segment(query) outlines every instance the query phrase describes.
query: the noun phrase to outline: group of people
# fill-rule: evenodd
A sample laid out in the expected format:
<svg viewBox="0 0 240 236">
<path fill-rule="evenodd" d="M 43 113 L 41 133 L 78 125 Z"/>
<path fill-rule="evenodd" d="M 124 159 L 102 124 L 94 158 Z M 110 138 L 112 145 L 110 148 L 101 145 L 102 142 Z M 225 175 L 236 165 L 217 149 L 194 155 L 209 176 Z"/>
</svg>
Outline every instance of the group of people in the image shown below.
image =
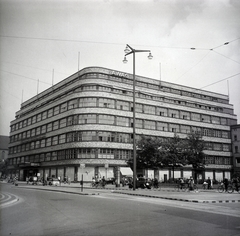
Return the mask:
<svg viewBox="0 0 240 236">
<path fill-rule="evenodd" d="M 239 189 L 239 185 L 240 181 L 239 177 L 235 177 L 231 180 L 233 181 L 229 181 L 226 177 L 222 182 L 222 183 L 224 186 L 226 192 L 227 192 L 229 184 L 232 183 L 232 184 L 235 188 L 237 192 Z"/>
<path fill-rule="evenodd" d="M 181 190 L 182 188 L 183 190 L 184 185 L 187 184 L 188 184 L 189 191 L 190 190 L 194 190 L 194 185 L 195 183 L 193 177 L 192 176 L 187 180 L 182 179 L 184 178 L 179 178 L 178 182 Z"/>
<path fill-rule="evenodd" d="M 234 177 L 231 182 L 228 178 L 224 178 L 222 182 L 221 183 L 224 187 L 225 191 L 227 192 L 229 184 L 232 184 L 238 192 L 240 180 L 239 177 Z M 204 189 L 213 189 L 213 180 L 208 177 L 208 179 L 204 181 L 203 186 Z"/>
<path fill-rule="evenodd" d="M 93 177 L 92 180 L 92 185 L 94 186 L 100 184 L 104 187 L 106 184 L 106 180 L 104 176 L 102 178 L 95 176 L 97 177 Z"/>
</svg>

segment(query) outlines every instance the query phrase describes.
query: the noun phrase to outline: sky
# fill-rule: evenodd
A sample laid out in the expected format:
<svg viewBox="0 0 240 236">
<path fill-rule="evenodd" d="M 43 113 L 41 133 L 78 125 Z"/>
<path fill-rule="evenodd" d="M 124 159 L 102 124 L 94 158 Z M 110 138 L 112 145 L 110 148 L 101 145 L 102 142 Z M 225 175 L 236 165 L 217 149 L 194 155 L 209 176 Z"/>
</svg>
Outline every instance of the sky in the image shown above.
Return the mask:
<svg viewBox="0 0 240 236">
<path fill-rule="evenodd" d="M 155 79 L 229 95 L 230 104 L 234 104 L 234 111 L 240 124 L 240 0 L 117 0 L 0 0 L 0 135 L 10 135 L 10 122 L 15 119 L 15 113 L 20 109 L 21 103 L 27 100 L 76 72 L 80 69 L 91 66 L 98 66 L 129 73 L 133 72 L 132 56 L 128 56 L 128 64 L 123 64 L 124 52 L 127 43 L 135 49 L 144 50 L 151 50 L 153 60 L 148 60 L 147 53 L 136 54 L 136 74 Z"/>
</svg>

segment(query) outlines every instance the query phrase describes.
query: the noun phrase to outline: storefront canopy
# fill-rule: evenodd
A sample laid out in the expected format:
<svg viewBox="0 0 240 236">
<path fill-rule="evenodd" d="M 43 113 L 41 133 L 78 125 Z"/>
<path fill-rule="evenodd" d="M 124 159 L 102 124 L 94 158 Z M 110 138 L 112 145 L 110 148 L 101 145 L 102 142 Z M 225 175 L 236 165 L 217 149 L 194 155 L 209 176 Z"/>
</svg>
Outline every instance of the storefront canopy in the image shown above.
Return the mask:
<svg viewBox="0 0 240 236">
<path fill-rule="evenodd" d="M 133 172 L 130 167 L 120 167 L 120 171 L 123 176 L 133 176 Z"/>
</svg>

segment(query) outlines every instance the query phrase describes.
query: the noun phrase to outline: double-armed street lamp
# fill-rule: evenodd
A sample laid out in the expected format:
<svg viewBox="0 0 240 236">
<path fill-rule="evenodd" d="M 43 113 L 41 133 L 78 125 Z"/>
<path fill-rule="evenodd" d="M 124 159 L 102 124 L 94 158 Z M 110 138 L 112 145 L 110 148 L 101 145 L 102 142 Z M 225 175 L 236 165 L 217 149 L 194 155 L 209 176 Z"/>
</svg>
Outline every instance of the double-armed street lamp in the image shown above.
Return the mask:
<svg viewBox="0 0 240 236">
<path fill-rule="evenodd" d="M 136 85 L 135 76 L 135 53 L 145 52 L 149 52 L 148 59 L 152 59 L 153 57 L 150 50 L 138 50 L 134 49 L 130 46 L 127 43 L 126 47 L 125 51 L 124 49 L 125 54 L 124 58 L 123 63 L 127 63 L 128 62 L 126 58 L 127 55 L 133 54 L 133 190 L 137 189 L 136 188 L 136 151 L 136 140 L 135 123 L 135 83 Z"/>
</svg>

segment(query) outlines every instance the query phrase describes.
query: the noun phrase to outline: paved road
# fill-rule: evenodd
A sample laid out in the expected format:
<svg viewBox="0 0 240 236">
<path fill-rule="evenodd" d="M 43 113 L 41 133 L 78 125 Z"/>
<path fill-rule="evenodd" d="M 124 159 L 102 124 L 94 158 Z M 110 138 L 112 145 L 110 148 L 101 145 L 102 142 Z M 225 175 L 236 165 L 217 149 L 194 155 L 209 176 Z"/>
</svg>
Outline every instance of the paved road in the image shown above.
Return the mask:
<svg viewBox="0 0 240 236">
<path fill-rule="evenodd" d="M 168 235 L 172 236 L 179 235 L 190 236 L 194 235 L 199 236 L 239 235 L 240 231 L 239 216 L 236 209 L 239 203 L 235 202 L 223 203 L 199 203 L 164 199 L 124 194 L 119 194 L 118 191 L 133 192 L 128 190 L 118 190 L 84 189 L 83 193 L 78 186 L 66 187 L 34 186 L 28 186 L 24 183 L 17 186 L 6 184 L 1 184 L 1 191 L 10 193 L 19 197 L 18 203 L 6 208 L 1 209 L 0 230 L 0 236 L 15 235 L 19 236 L 32 235 L 37 235 L 52 236 L 59 235 L 63 236 L 68 235 L 90 235 L 95 236 L 104 235 L 108 236 L 117 235 L 132 236 L 136 235 L 140 236 L 153 235 Z M 160 191 L 163 194 L 177 194 L 170 191 Z M 149 194 L 155 191 L 144 191 Z M 215 193 L 204 193 L 210 195 Z M 159 190 L 154 193 L 159 194 Z"/>
</svg>

